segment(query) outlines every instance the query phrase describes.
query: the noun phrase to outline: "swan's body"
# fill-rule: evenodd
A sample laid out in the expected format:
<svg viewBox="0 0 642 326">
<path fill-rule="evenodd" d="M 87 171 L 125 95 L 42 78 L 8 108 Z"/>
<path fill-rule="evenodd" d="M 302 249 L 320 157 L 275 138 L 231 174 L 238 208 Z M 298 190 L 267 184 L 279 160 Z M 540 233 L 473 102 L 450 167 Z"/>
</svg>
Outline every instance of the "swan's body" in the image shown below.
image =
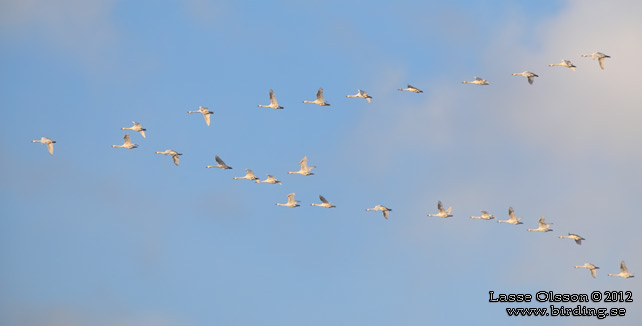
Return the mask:
<svg viewBox="0 0 642 326">
<path fill-rule="evenodd" d="M 462 84 L 467 84 L 484 85 L 489 85 L 489 82 L 486 80 L 482 78 L 475 76 L 473 81 L 462 81 Z"/>
<path fill-rule="evenodd" d="M 131 149 L 138 147 L 138 145 L 136 144 L 131 143 L 130 137 L 129 134 L 125 134 L 124 137 L 124 144 L 122 145 L 113 145 L 111 146 L 115 148 L 117 147 Z"/>
<path fill-rule="evenodd" d="M 317 167 L 315 166 L 308 166 L 307 161 L 307 156 L 305 156 L 301 159 L 300 164 L 300 170 L 298 171 L 291 171 L 287 173 L 292 174 L 298 174 L 306 176 L 315 174 L 309 171 Z"/>
<path fill-rule="evenodd" d="M 301 205 L 297 204 L 301 202 L 299 201 L 294 199 L 295 193 L 291 193 L 287 195 L 288 199 L 288 202 L 284 204 L 278 203 L 276 203 L 277 206 L 294 207 L 298 207 Z"/>
<path fill-rule="evenodd" d="M 264 180 L 259 180 L 257 177 L 256 183 L 262 183 L 277 184 L 282 185 L 282 183 L 274 177 L 273 176 L 268 174 L 266 179 Z"/>
<path fill-rule="evenodd" d="M 324 97 L 323 88 L 319 88 L 316 95 L 316 100 L 312 101 L 308 101 L 306 100 L 302 102 L 305 103 L 309 103 L 316 104 L 322 106 L 330 106 L 330 104 L 325 101 Z"/>
<path fill-rule="evenodd" d="M 143 138 L 147 138 L 146 137 L 145 133 L 146 129 L 141 127 L 143 126 L 139 123 L 135 121 L 132 121 L 133 125 L 132 127 L 122 127 L 121 130 L 130 130 L 138 132 L 142 135 Z"/>
<path fill-rule="evenodd" d="M 533 73 L 528 71 L 525 71 L 521 73 L 514 73 L 511 75 L 518 76 L 522 76 L 527 77 L 528 81 L 528 83 L 532 85 L 534 81 L 534 77 L 539 77 L 539 76 Z"/>
<path fill-rule="evenodd" d="M 509 218 L 510 219 L 504 220 L 497 220 L 498 223 L 506 223 L 515 225 L 522 224 L 524 223 L 522 222 L 521 221 L 522 217 L 516 217 L 516 215 L 512 207 L 509 207 L 509 212 L 508 210 Z"/>
<path fill-rule="evenodd" d="M 527 231 L 541 232 L 545 232 L 554 231 L 548 227 L 554 223 L 546 223 L 545 218 L 546 217 L 540 217 L 538 220 L 538 224 L 539 224 L 538 228 L 534 229 L 527 229 Z"/>
<path fill-rule="evenodd" d="M 382 212 L 385 219 L 388 219 L 389 215 L 389 211 L 392 211 L 392 209 L 390 209 L 382 205 L 376 205 L 375 207 L 371 208 L 367 208 L 366 211 L 380 211 Z"/>
<path fill-rule="evenodd" d="M 634 275 L 628 271 L 627 267 L 624 261 L 621 261 L 620 268 L 621 272 L 617 274 L 608 274 L 608 276 L 613 276 L 625 278 L 629 278 L 634 277 Z"/>
<path fill-rule="evenodd" d="M 573 239 L 576 243 L 577 245 L 581 245 L 581 241 L 586 239 L 576 234 L 574 234 L 568 233 L 568 236 L 559 236 L 559 238 L 566 238 Z"/>
<path fill-rule="evenodd" d="M 408 83 L 406 88 L 400 88 L 397 90 L 402 91 L 407 91 L 415 93 L 423 93 L 423 91 L 409 84 Z"/>
<path fill-rule="evenodd" d="M 481 219 L 488 220 L 497 218 L 495 216 L 490 214 L 486 211 L 481 210 L 481 216 L 470 216 L 470 218 L 475 219 Z"/>
<path fill-rule="evenodd" d="M 46 145 L 49 153 L 51 154 L 49 155 L 53 155 L 53 153 L 54 149 L 53 144 L 57 142 L 52 140 L 52 139 L 45 137 L 41 137 L 41 139 L 39 140 L 34 140 L 31 142 L 35 143 L 37 142 Z"/>
<path fill-rule="evenodd" d="M 452 209 L 452 207 L 449 207 L 446 211 L 441 201 L 438 201 L 438 213 L 436 214 L 429 214 L 426 216 L 431 216 L 445 218 L 451 217 L 454 215 L 451 215 Z"/>
<path fill-rule="evenodd" d="M 590 57 L 594 60 L 598 60 L 599 65 L 602 70 L 604 70 L 604 60 L 605 58 L 609 58 L 611 57 L 607 55 L 599 52 L 594 52 L 596 53 L 588 54 L 582 54 L 582 57 Z"/>
<path fill-rule="evenodd" d="M 201 113 L 203 116 L 208 127 L 209 125 L 210 127 L 210 116 L 214 113 L 207 108 L 202 106 L 199 106 L 199 109 L 194 111 L 188 111 L 188 113 Z"/>
<path fill-rule="evenodd" d="M 268 105 L 263 105 L 259 104 L 258 107 L 262 107 L 274 109 L 283 109 L 283 107 L 279 105 L 275 95 L 272 89 L 269 90 L 269 94 L 270 104 Z"/>
<path fill-rule="evenodd" d="M 596 278 L 596 269 L 598 269 L 600 268 L 590 263 L 585 263 L 584 265 L 578 266 L 573 266 L 576 268 L 584 268 L 589 269 L 590 272 L 592 277 L 595 278 Z"/>
<path fill-rule="evenodd" d="M 233 168 L 225 164 L 225 162 L 217 155 L 216 154 L 215 159 L 218 164 L 216 165 L 209 165 L 205 167 L 208 168 L 214 168 L 227 169 L 231 169 Z"/>
<path fill-rule="evenodd" d="M 179 164 L 179 156 L 182 155 L 184 155 L 173 150 L 169 150 L 169 149 L 162 152 L 158 151 L 157 150 L 156 154 L 170 155 L 172 158 L 175 165 L 178 166 Z"/>
<path fill-rule="evenodd" d="M 564 59 L 562 59 L 562 62 L 557 64 L 549 64 L 549 67 L 558 66 L 566 67 L 572 69 L 570 70 L 575 71 L 576 66 L 571 63 L 572 62 Z"/>
<path fill-rule="evenodd" d="M 242 177 L 235 177 L 232 179 L 236 180 L 241 179 L 245 179 L 255 181 L 253 180 L 258 180 L 259 178 L 255 176 L 253 171 L 249 169 L 246 169 L 246 175 Z"/>
<path fill-rule="evenodd" d="M 311 203 L 311 206 L 315 206 L 329 208 L 333 208 L 337 207 L 325 199 L 326 198 L 321 195 L 319 195 L 319 199 L 320 199 L 322 203 L 320 204 L 315 203 Z"/>
<path fill-rule="evenodd" d="M 361 98 L 366 99 L 369 104 L 370 102 L 372 97 L 371 96 L 367 94 L 368 93 L 359 89 L 357 94 L 353 95 L 346 95 L 346 97 L 351 98 Z"/>
</svg>

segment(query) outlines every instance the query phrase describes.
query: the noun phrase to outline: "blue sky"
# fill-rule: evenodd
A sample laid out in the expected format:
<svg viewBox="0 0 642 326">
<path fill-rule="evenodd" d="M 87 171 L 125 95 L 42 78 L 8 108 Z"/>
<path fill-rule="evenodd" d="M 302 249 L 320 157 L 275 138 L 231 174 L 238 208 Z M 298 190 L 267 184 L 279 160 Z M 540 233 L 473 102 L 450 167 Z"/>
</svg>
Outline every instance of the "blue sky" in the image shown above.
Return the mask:
<svg viewBox="0 0 642 326">
<path fill-rule="evenodd" d="M 642 32 L 637 1 L 561 1 L 510 3 L 497 1 L 313 2 L 283 1 L 275 3 L 190 1 L 26 1 L 0 2 L 0 105 L 4 118 L 0 120 L 0 206 L 0 323 L 10 325 L 338 325 L 515 324 L 503 308 L 546 305 L 488 303 L 488 292 L 534 294 L 541 289 L 562 293 L 589 293 L 596 290 L 633 291 L 634 303 L 588 305 L 627 308 L 627 317 L 609 319 L 610 326 L 640 324 L 639 280 L 608 277 L 624 259 L 632 273 L 642 270 L 639 209 L 642 179 L 639 76 Z M 519 324 L 597 325 L 597 318 L 520 318 Z M 525 224 L 516 226 L 469 219 L 484 209 L 504 220 L 511 205 Z M 115 149 L 133 119 L 147 128 L 147 139 L 130 132 L 137 149 Z M 247 167 L 263 179 L 269 173 L 284 182 L 282 186 L 235 180 Z M 305 154 L 316 168 L 314 176 L 287 175 Z M 455 208 L 451 219 L 432 218 L 438 200 Z M 256 104 L 268 104 L 268 90 L 273 88 L 284 110 L 259 109 Z M 611 55 L 603 72 L 595 61 L 579 55 L 599 51 Z M 201 105 L 213 111 L 211 127 L 206 127 L 202 116 L 185 113 Z M 53 157 L 32 140 L 44 136 L 57 140 Z M 295 191 L 303 206 L 293 209 L 274 206 Z M 553 224 L 554 232 L 530 234 L 541 215 Z M 330 108 L 301 103 L 312 98 L 322 86 Z M 179 168 L 167 157 L 153 153 L 171 148 L 183 154 Z M 600 266 L 597 279 L 572 267 L 587 262 Z M 531 85 L 510 73 L 530 70 L 541 76 Z M 365 209 L 379 204 L 393 208 L 389 220 Z M 204 169 L 219 154 L 233 170 Z M 557 236 L 575 232 L 588 239 L 580 246 Z M 373 98 L 372 103 L 344 97 L 365 89 Z M 488 79 L 491 86 L 461 85 L 475 75 Z M 321 194 L 338 208 L 309 207 Z M 569 58 L 578 71 L 546 65 Z M 423 95 L 398 91 L 407 82 L 424 90 Z"/>
</svg>

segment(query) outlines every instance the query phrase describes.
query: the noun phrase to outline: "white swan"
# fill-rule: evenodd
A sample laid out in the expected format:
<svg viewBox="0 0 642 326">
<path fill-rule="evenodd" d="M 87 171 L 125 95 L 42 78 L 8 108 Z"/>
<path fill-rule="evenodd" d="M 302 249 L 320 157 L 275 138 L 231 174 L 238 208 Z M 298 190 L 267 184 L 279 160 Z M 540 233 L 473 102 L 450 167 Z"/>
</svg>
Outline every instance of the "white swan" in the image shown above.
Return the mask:
<svg viewBox="0 0 642 326">
<path fill-rule="evenodd" d="M 132 121 L 133 125 L 132 127 L 122 127 L 121 130 L 130 130 L 138 132 L 142 135 L 143 138 L 147 138 L 146 137 L 145 133 L 146 129 L 141 127 L 143 126 L 139 123 L 135 121 Z"/>
<path fill-rule="evenodd" d="M 361 98 L 366 99 L 369 104 L 372 98 L 371 96 L 367 94 L 368 93 L 359 89 L 357 94 L 353 95 L 346 95 L 346 97 L 351 98 Z"/>
<path fill-rule="evenodd" d="M 270 104 L 268 105 L 263 105 L 259 104 L 258 107 L 262 107 L 276 109 L 283 109 L 283 107 L 279 105 L 275 95 L 272 89 L 269 90 L 269 94 Z"/>
<path fill-rule="evenodd" d="M 199 106 L 199 110 L 192 111 L 188 111 L 188 113 L 201 113 L 203 116 L 208 127 L 209 125 L 210 127 L 210 115 L 212 115 L 214 113 L 207 108 L 202 106 Z"/>
<path fill-rule="evenodd" d="M 489 85 L 489 82 L 486 80 L 482 78 L 475 76 L 473 81 L 462 81 L 462 84 L 467 84 L 484 85 Z"/>
<path fill-rule="evenodd" d="M 535 229 L 527 229 L 527 231 L 541 232 L 545 232 L 554 231 L 548 227 L 554 223 L 546 223 L 545 218 L 543 216 L 538 219 L 539 226 Z"/>
<path fill-rule="evenodd" d="M 608 276 L 612 276 L 625 278 L 629 278 L 634 277 L 634 275 L 628 271 L 627 267 L 624 261 L 621 261 L 620 268 L 621 272 L 617 274 L 608 274 Z"/>
<path fill-rule="evenodd" d="M 115 148 L 117 147 L 131 149 L 136 148 L 139 146 L 136 144 L 132 144 L 130 138 L 129 134 L 125 134 L 123 138 L 124 138 L 124 144 L 122 145 L 113 145 L 111 146 Z"/>
<path fill-rule="evenodd" d="M 549 67 L 558 66 L 566 67 L 572 69 L 570 70 L 575 71 L 576 66 L 571 63 L 572 62 L 564 59 L 562 59 L 562 62 L 557 64 L 549 64 Z"/>
<path fill-rule="evenodd" d="M 241 179 L 245 179 L 255 181 L 253 180 L 258 180 L 259 178 L 255 176 L 253 171 L 249 169 L 246 169 L 246 175 L 242 177 L 235 177 L 232 179 L 236 180 Z"/>
<path fill-rule="evenodd" d="M 446 210 L 444 210 L 444 207 L 441 201 L 438 201 L 438 211 L 440 211 L 436 214 L 429 214 L 426 216 L 431 216 L 445 218 L 451 217 L 454 215 L 451 215 L 452 209 L 452 207 L 450 207 Z"/>
<path fill-rule="evenodd" d="M 317 167 L 315 166 L 308 166 L 307 161 L 307 156 L 305 156 L 301 159 L 300 164 L 300 170 L 298 171 L 291 171 L 287 173 L 290 174 L 298 174 L 306 176 L 310 175 L 314 175 L 314 173 L 310 172 L 313 169 Z"/>
<path fill-rule="evenodd" d="M 516 217 L 516 215 L 513 208 L 511 207 L 509 207 L 509 212 L 508 210 L 509 218 L 510 219 L 504 220 L 497 220 L 498 223 L 506 223 L 515 225 L 522 224 L 524 223 L 522 222 L 521 221 L 522 217 Z"/>
<path fill-rule="evenodd" d="M 497 218 L 495 216 L 488 213 L 487 211 L 481 210 L 481 216 L 470 216 L 470 218 L 475 219 L 481 219 L 488 220 Z"/>
<path fill-rule="evenodd" d="M 417 93 L 423 93 L 423 91 L 409 84 L 408 83 L 406 88 L 400 88 L 397 90 L 402 91 L 407 91 Z"/>
<path fill-rule="evenodd" d="M 205 167 L 208 168 L 214 168 L 227 169 L 231 169 L 233 168 L 225 164 L 225 162 L 217 155 L 216 154 L 215 159 L 218 164 L 216 165 L 209 165 Z"/>
<path fill-rule="evenodd" d="M 584 268 L 589 269 L 590 272 L 592 277 L 595 278 L 596 278 L 596 269 L 598 269 L 600 268 L 590 263 L 585 263 L 584 265 L 578 266 L 573 266 L 576 268 Z"/>
<path fill-rule="evenodd" d="M 277 206 L 294 207 L 298 207 L 301 205 L 297 204 L 301 202 L 299 201 L 294 199 L 295 193 L 291 193 L 287 195 L 288 199 L 288 202 L 284 204 L 278 203 L 276 203 Z"/>
<path fill-rule="evenodd" d="M 262 181 L 257 178 L 256 181 L 256 183 L 262 183 L 277 184 L 282 185 L 281 181 L 277 180 L 276 178 L 271 175 L 267 174 L 267 178 L 266 179 Z"/>
<path fill-rule="evenodd" d="M 53 144 L 57 142 L 52 140 L 52 139 L 45 137 L 41 137 L 41 139 L 39 140 L 33 140 L 32 143 L 39 143 L 47 145 L 48 153 L 49 151 L 50 155 L 53 155 L 54 149 Z"/>
<path fill-rule="evenodd" d="M 319 195 L 319 197 L 322 203 L 321 204 L 311 203 L 311 206 L 316 206 L 330 208 L 335 208 L 336 206 L 329 202 L 321 195 Z"/>
<path fill-rule="evenodd" d="M 312 101 L 310 101 L 304 100 L 303 103 L 309 103 L 316 104 L 322 106 L 330 106 L 330 104 L 326 102 L 325 101 L 324 97 L 323 88 L 319 88 L 316 95 L 316 100 Z"/>
<path fill-rule="evenodd" d="M 171 155 L 172 158 L 175 165 L 178 166 L 179 164 L 179 156 L 182 155 L 184 155 L 173 150 L 169 150 L 169 149 L 162 152 L 158 151 L 157 150 L 156 154 Z"/>
<path fill-rule="evenodd" d="M 518 76 L 522 76 L 527 77 L 528 81 L 528 83 L 532 85 L 534 80 L 534 77 L 539 77 L 539 76 L 533 73 L 528 71 L 525 71 L 521 73 L 514 73 L 511 75 Z"/>
<path fill-rule="evenodd" d="M 382 205 L 376 205 L 375 207 L 371 208 L 367 208 L 366 211 L 377 211 L 377 210 L 382 212 L 385 219 L 388 219 L 389 215 L 389 211 L 391 211 L 393 210 Z"/>
<path fill-rule="evenodd" d="M 568 233 L 568 236 L 564 236 L 562 235 L 558 237 L 561 238 L 566 238 L 573 239 L 576 243 L 577 245 L 581 245 L 582 240 L 584 240 L 586 239 L 576 234 L 574 234 Z"/>
<path fill-rule="evenodd" d="M 596 53 L 588 54 L 582 54 L 582 57 L 590 57 L 594 60 L 597 59 L 600 67 L 603 71 L 604 69 L 604 60 L 605 58 L 609 58 L 611 57 L 607 55 L 600 52 L 594 52 Z"/>
</svg>

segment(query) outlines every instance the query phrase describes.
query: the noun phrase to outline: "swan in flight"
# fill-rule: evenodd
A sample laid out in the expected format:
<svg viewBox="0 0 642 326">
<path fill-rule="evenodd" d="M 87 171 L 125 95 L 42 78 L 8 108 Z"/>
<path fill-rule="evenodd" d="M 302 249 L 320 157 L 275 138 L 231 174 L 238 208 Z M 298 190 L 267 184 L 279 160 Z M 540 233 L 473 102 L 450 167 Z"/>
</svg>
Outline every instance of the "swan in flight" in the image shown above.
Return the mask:
<svg viewBox="0 0 642 326">
<path fill-rule="evenodd" d="M 124 144 L 122 145 L 113 145 L 111 146 L 115 148 L 117 147 L 131 149 L 136 148 L 139 146 L 136 144 L 132 144 L 130 138 L 129 134 L 125 134 L 123 138 L 124 138 Z"/>
<path fill-rule="evenodd" d="M 366 211 L 377 211 L 377 210 L 382 212 L 385 219 L 388 219 L 389 215 L 389 211 L 391 211 L 393 210 L 382 205 L 376 205 L 375 207 L 371 208 L 367 208 Z"/>
<path fill-rule="evenodd" d="M 326 102 L 325 101 L 324 97 L 323 88 L 319 88 L 316 95 L 316 100 L 312 101 L 310 101 L 304 100 L 303 103 L 311 103 L 316 104 L 322 106 L 330 106 L 330 104 Z"/>
<path fill-rule="evenodd" d="M 301 202 L 299 201 L 294 199 L 295 195 L 295 193 L 291 193 L 287 195 L 288 199 L 288 202 L 284 204 L 278 203 L 276 203 L 277 206 L 294 207 L 298 207 L 301 205 L 297 204 Z"/>
<path fill-rule="evenodd" d="M 590 263 L 585 263 L 584 265 L 578 266 L 573 266 L 576 268 L 584 268 L 589 269 L 590 272 L 592 277 L 595 278 L 596 278 L 596 269 L 598 269 L 600 268 Z"/>
<path fill-rule="evenodd" d="M 462 81 L 462 84 L 467 84 L 484 85 L 489 85 L 489 82 L 486 80 L 482 78 L 475 76 L 473 81 Z"/>
<path fill-rule="evenodd" d="M 227 169 L 231 169 L 233 168 L 225 164 L 225 162 L 217 155 L 216 154 L 215 159 L 218 164 L 216 165 L 209 165 L 205 167 L 208 168 L 214 168 Z"/>
<path fill-rule="evenodd" d="M 319 197 L 322 203 L 321 204 L 311 203 L 311 206 L 316 206 L 330 208 L 335 208 L 336 206 L 329 202 L 321 195 L 319 195 Z"/>
<path fill-rule="evenodd" d="M 568 233 L 568 236 L 564 236 L 562 235 L 558 237 L 561 238 L 566 238 L 573 239 L 576 243 L 577 245 L 581 245 L 581 241 L 586 239 L 576 234 L 574 234 Z"/>
<path fill-rule="evenodd" d="M 611 57 L 607 55 L 599 52 L 594 52 L 596 53 L 588 54 L 582 54 L 582 57 L 590 57 L 594 60 L 597 59 L 601 69 L 604 70 L 604 60 L 605 58 L 609 58 Z"/>
<path fill-rule="evenodd" d="M 549 67 L 558 66 L 566 67 L 572 69 L 570 70 L 575 71 L 576 66 L 571 63 L 572 62 L 564 59 L 562 59 L 562 62 L 557 64 L 549 64 Z"/>
<path fill-rule="evenodd" d="M 259 104 L 258 107 L 262 107 L 276 109 L 283 109 L 283 107 L 279 105 L 275 95 L 272 89 L 269 90 L 269 94 L 270 104 L 268 105 L 263 105 Z"/>
<path fill-rule="evenodd" d="M 532 85 L 534 81 L 534 77 L 539 77 L 539 76 L 533 73 L 528 71 L 525 71 L 521 73 L 514 73 L 511 75 L 518 76 L 522 76 L 527 77 L 528 81 L 528 83 Z"/>
<path fill-rule="evenodd" d="M 481 216 L 470 216 L 470 218 L 475 219 L 481 219 L 488 220 L 497 218 L 495 216 L 488 213 L 487 211 L 481 210 Z"/>
<path fill-rule="evenodd" d="M 246 175 L 242 177 L 236 177 L 232 178 L 235 180 L 240 179 L 245 179 L 255 181 L 253 180 L 258 180 L 259 178 L 255 176 L 253 171 L 249 169 L 246 169 Z"/>
<path fill-rule="evenodd" d="M 288 174 L 300 174 L 306 176 L 310 175 L 314 175 L 314 173 L 310 172 L 313 169 L 317 167 L 315 166 L 308 166 L 307 161 L 307 156 L 305 156 L 301 159 L 300 164 L 300 170 L 298 171 L 293 172 L 293 171 L 288 172 Z"/>
<path fill-rule="evenodd" d="M 257 178 L 256 181 L 256 183 L 262 183 L 277 184 L 282 185 L 281 181 L 277 180 L 276 178 L 271 175 L 267 174 L 267 178 L 264 180 L 262 180 L 262 181 Z"/>
<path fill-rule="evenodd" d="M 207 125 L 208 126 L 210 126 L 210 115 L 212 115 L 214 113 L 207 108 L 202 106 L 199 106 L 199 109 L 194 111 L 188 111 L 188 113 L 202 113 L 204 118 Z"/>
<path fill-rule="evenodd" d="M 409 84 L 407 84 L 407 88 L 400 88 L 397 90 L 402 91 L 407 91 L 417 93 L 423 93 L 423 91 Z"/>
<path fill-rule="evenodd" d="M 516 215 L 513 208 L 511 207 L 509 207 L 509 212 L 508 210 L 509 218 L 510 219 L 504 220 L 497 220 L 498 223 L 507 223 L 515 225 L 522 224 L 524 223 L 522 222 L 521 221 L 522 217 L 516 217 Z"/>
<path fill-rule="evenodd" d="M 173 150 L 169 150 L 169 149 L 162 152 L 161 151 L 157 151 L 156 154 L 170 155 L 172 158 L 175 165 L 178 166 L 179 164 L 179 156 L 182 155 L 184 155 Z"/>
<path fill-rule="evenodd" d="M 121 130 L 130 130 L 138 132 L 142 135 L 143 138 L 147 138 L 146 137 L 145 133 L 146 129 L 141 127 L 143 126 L 139 123 L 135 121 L 132 121 L 133 125 L 132 127 L 122 127 Z"/>
<path fill-rule="evenodd" d="M 31 142 L 36 143 L 36 142 L 47 145 L 48 153 L 49 151 L 50 155 L 54 155 L 53 154 L 54 149 L 53 144 L 57 142 L 52 140 L 52 139 L 45 137 L 41 137 L 41 139 L 39 140 L 34 140 Z"/>
<path fill-rule="evenodd" d="M 370 102 L 372 97 L 371 96 L 367 94 L 368 93 L 359 89 L 357 94 L 353 95 L 346 95 L 346 97 L 351 98 L 357 98 L 355 97 L 366 99 L 369 104 Z"/>
<path fill-rule="evenodd" d="M 545 218 L 546 217 L 540 217 L 538 220 L 539 225 L 538 228 L 534 229 L 527 229 L 527 231 L 544 232 L 545 232 L 554 231 L 548 227 L 554 223 L 546 223 Z"/>
<path fill-rule="evenodd" d="M 444 210 L 444 207 L 441 201 L 438 201 L 438 211 L 440 211 L 436 214 L 429 214 L 426 216 L 432 216 L 446 218 L 454 216 L 452 214 L 451 216 L 452 208 L 453 207 L 450 207 L 446 210 Z"/>
<path fill-rule="evenodd" d="M 608 274 L 608 276 L 613 276 L 625 278 L 629 278 L 634 277 L 634 275 L 628 271 L 627 267 L 624 261 L 621 261 L 620 266 L 620 268 L 621 272 L 617 274 Z"/>
</svg>

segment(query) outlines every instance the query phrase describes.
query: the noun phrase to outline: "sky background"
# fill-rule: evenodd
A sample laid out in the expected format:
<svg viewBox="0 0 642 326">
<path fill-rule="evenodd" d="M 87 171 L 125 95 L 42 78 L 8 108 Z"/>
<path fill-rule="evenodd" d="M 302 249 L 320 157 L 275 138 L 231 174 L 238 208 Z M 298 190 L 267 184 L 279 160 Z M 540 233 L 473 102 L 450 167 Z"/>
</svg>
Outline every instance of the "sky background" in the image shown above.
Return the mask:
<svg viewBox="0 0 642 326">
<path fill-rule="evenodd" d="M 594 317 L 507 317 L 505 307 L 548 307 L 549 303 L 488 303 L 488 292 L 533 294 L 542 289 L 566 294 L 610 290 L 632 291 L 634 303 L 586 304 L 590 307 L 626 307 L 628 316 L 608 318 L 609 325 L 633 325 L 642 323 L 642 287 L 639 280 L 608 277 L 625 260 L 631 272 L 642 273 L 640 201 L 642 190 L 642 93 L 638 82 L 642 71 L 642 1 L 446 1 L 273 1 L 88 1 L 0 0 L 0 207 L 0 325 L 426 325 L 430 324 L 523 325 L 604 325 Z M 484 209 L 504 220 L 510 205 L 525 222 L 518 226 L 469 219 Z M 147 128 L 147 139 L 130 131 L 137 150 L 115 148 L 134 119 Z M 231 179 L 243 175 L 248 167 L 263 179 L 268 172 L 284 182 L 282 186 Z M 313 176 L 288 175 L 305 154 L 316 168 Z M 432 218 L 438 200 L 455 208 L 451 219 Z M 214 111 L 210 128 L 200 115 L 185 113 L 201 105 Z M 284 111 L 256 107 L 268 103 L 268 90 L 273 88 Z M 53 157 L 40 145 L 30 141 L 45 136 L 57 141 Z M 531 233 L 541 215 L 552 223 L 553 233 Z M 155 152 L 168 149 L 183 153 L 179 167 Z M 312 99 L 322 86 L 329 108 L 301 102 Z M 608 53 L 605 70 L 581 53 Z M 389 220 L 365 209 L 379 204 L 393 208 Z M 310 207 L 320 193 L 338 207 L 331 209 Z M 298 208 L 278 207 L 292 191 L 303 204 Z M 373 96 L 372 102 L 344 97 L 359 88 Z M 206 169 L 218 154 L 233 170 Z M 589 262 L 600 267 L 596 280 L 585 270 L 572 267 Z M 580 246 L 557 236 L 577 233 L 588 239 Z M 513 74 L 526 70 L 539 74 L 533 85 Z M 489 80 L 490 86 L 461 85 L 475 75 Z M 571 59 L 577 71 L 546 65 Z M 396 91 L 408 83 L 424 90 L 422 94 Z"/>
</svg>

